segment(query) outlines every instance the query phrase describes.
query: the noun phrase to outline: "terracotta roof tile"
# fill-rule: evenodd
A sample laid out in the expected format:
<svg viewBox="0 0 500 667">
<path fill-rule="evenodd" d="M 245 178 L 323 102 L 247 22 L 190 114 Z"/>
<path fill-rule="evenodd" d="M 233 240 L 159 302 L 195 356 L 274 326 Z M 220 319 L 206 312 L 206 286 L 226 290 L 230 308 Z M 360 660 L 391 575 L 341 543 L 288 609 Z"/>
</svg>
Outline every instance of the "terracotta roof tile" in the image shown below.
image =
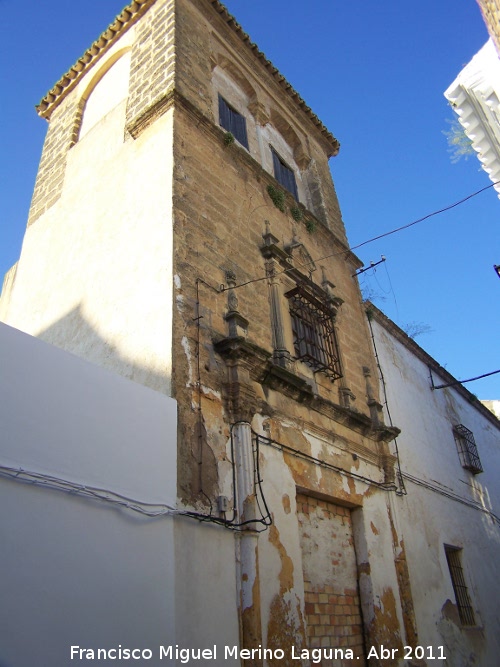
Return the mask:
<svg viewBox="0 0 500 667">
<path fill-rule="evenodd" d="M 114 42 L 119 36 L 139 19 L 142 14 L 157 0 L 135 0 L 124 8 L 114 21 L 78 60 L 51 90 L 47 94 L 36 107 L 38 114 L 43 117 L 49 119 L 52 112 L 62 100 L 69 91 L 73 89 L 84 72 L 94 65 L 96 61 Z M 219 0 L 205 0 L 210 3 L 219 14 L 253 53 L 276 80 L 286 93 L 291 96 L 294 101 L 310 119 L 331 146 L 331 155 L 337 155 L 340 144 L 286 79 L 244 31 L 238 23 Z"/>
<path fill-rule="evenodd" d="M 113 22 L 62 77 L 42 99 L 36 107 L 37 113 L 48 120 L 52 112 L 64 98 L 68 92 L 74 88 L 80 78 L 115 41 L 124 32 L 139 19 L 142 14 L 157 0 L 135 0 L 124 9 Z"/>
</svg>

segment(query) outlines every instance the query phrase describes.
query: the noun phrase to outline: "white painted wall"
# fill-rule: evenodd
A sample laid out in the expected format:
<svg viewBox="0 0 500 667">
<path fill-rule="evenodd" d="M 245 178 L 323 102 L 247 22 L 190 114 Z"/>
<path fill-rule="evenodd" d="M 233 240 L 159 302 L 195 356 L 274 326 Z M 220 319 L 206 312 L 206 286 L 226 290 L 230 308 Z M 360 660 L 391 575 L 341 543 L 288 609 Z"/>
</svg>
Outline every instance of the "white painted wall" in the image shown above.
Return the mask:
<svg viewBox="0 0 500 667">
<path fill-rule="evenodd" d="M 411 475 L 416 480 L 404 479 L 408 495 L 392 499 L 398 530 L 404 537 L 420 644 L 445 647 L 446 663 L 436 660 L 436 664 L 452 664 L 457 667 L 476 664 L 486 667 L 496 664 L 500 650 L 498 582 L 500 578 L 500 525 L 486 513 L 466 504 L 475 503 L 500 517 L 500 429 L 453 388 L 432 391 L 427 363 L 413 353 L 384 326 L 376 318 L 372 323 L 378 353 L 385 380 L 389 407 L 394 424 L 402 430 L 398 443 L 403 474 Z M 447 599 L 456 603 L 444 551 L 445 544 L 462 548 L 462 562 L 477 623 L 477 628 L 465 628 L 447 613 Z M 460 422 L 474 433 L 484 472 L 475 476 L 461 466 L 453 434 L 452 427 Z M 437 386 L 447 380 L 435 375 L 434 382 Z"/>
<path fill-rule="evenodd" d="M 70 659 L 70 647 L 151 649 L 154 657 L 133 664 L 161 665 L 176 664 L 160 656 L 160 646 L 195 648 L 234 646 L 239 644 L 236 588 L 234 534 L 220 527 L 179 516 L 149 517 L 112 503 L 44 487 L 43 479 L 49 476 L 144 503 L 154 503 L 154 509 L 176 505 L 176 402 L 160 393 L 130 381 L 0 323 L 0 422 L 2 426 L 0 461 L 0 524 L 2 528 L 0 567 L 2 574 L 0 615 L 0 667 L 55 667 L 81 663 Z M 41 474 L 38 485 L 24 483 L 7 474 L 6 467 Z M 126 661 L 102 661 L 97 664 L 130 664 Z"/>
<path fill-rule="evenodd" d="M 150 518 L 112 504 L 20 482 L 2 475 L 0 479 L 2 602 L 0 606 L 0 666 L 5 667 L 51 667 L 70 664 L 70 645 L 94 648 L 155 647 L 175 641 L 175 578 L 174 529 L 172 517 Z M 0 420 L 2 427 L 0 465 L 41 473 L 91 487 L 97 487 L 144 502 L 176 505 L 176 403 L 172 399 L 111 373 L 9 327 L 0 324 Z"/>
<path fill-rule="evenodd" d="M 471 141 L 478 158 L 491 181 L 495 183 L 500 180 L 500 60 L 493 41 L 489 40 L 463 69 L 444 94 L 457 114 L 466 134 Z M 495 189 L 500 197 L 500 186 L 496 184 Z"/>
<path fill-rule="evenodd" d="M 125 133 L 126 100 L 123 96 L 124 78 L 128 71 L 128 56 L 124 54 L 104 76 L 103 82 L 117 73 L 115 84 L 101 96 L 97 87 L 90 98 L 92 122 L 101 117 L 68 152 L 62 196 L 26 232 L 10 301 L 3 316 L 6 323 L 168 395 L 171 391 L 173 248 L 172 232 L 173 112 L 168 111 L 135 140 Z M 133 28 L 124 35 L 101 61 L 94 77 L 99 77 L 117 55 L 133 43 Z M 89 80 L 85 77 L 71 94 L 81 99 L 88 93 Z"/>
</svg>

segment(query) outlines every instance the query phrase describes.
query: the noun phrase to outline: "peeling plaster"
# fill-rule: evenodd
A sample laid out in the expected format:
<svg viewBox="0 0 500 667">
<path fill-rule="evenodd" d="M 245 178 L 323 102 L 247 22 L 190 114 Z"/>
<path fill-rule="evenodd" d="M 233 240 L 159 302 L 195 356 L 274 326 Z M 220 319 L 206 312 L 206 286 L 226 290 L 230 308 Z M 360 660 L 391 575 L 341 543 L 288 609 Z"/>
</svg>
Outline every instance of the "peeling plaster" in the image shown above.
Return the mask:
<svg viewBox="0 0 500 667">
<path fill-rule="evenodd" d="M 181 340 L 181 344 L 184 350 L 187 359 L 188 365 L 188 379 L 185 386 L 189 389 L 194 383 L 193 375 L 192 358 L 188 338 L 184 335 Z"/>
<path fill-rule="evenodd" d="M 281 564 L 281 570 L 279 575 L 280 589 L 280 595 L 282 595 L 293 588 L 294 584 L 294 567 L 292 559 L 288 555 L 280 539 L 279 531 L 275 524 L 270 526 L 269 533 L 269 541 L 279 552 Z"/>
<path fill-rule="evenodd" d="M 418 643 L 418 636 L 410 578 L 406 556 L 404 541 L 403 539 L 398 541 L 398 535 L 393 518 L 390 506 L 388 505 L 387 510 L 391 531 L 394 554 L 394 560 L 397 578 L 399 593 L 399 599 L 403 616 L 403 620 L 406 644 L 415 647 Z"/>
<path fill-rule="evenodd" d="M 284 494 L 282 498 L 283 506 L 285 513 L 286 514 L 290 514 L 291 510 L 290 502 L 290 498 L 288 494 Z"/>
<path fill-rule="evenodd" d="M 201 387 L 203 395 L 206 397 L 212 396 L 216 401 L 222 402 L 222 397 L 221 392 L 215 390 L 205 385 L 202 385 Z"/>
<path fill-rule="evenodd" d="M 294 591 L 294 567 L 293 562 L 281 541 L 278 529 L 274 523 L 269 529 L 269 541 L 277 550 L 279 554 L 281 565 L 279 576 L 279 594 L 275 595 L 270 606 L 270 612 L 267 630 L 267 647 L 273 649 L 281 649 L 285 651 L 285 655 L 290 655 L 292 645 L 297 650 L 305 647 L 305 629 L 300 600 Z M 283 665 L 282 661 L 268 660 L 268 665 Z"/>
<path fill-rule="evenodd" d="M 267 631 L 267 648 L 284 650 L 286 656 L 290 656 L 292 646 L 295 647 L 296 654 L 300 654 L 301 650 L 306 647 L 304 622 L 301 615 L 297 615 L 298 599 L 293 600 L 287 599 L 280 595 L 276 595 L 273 599 L 270 610 L 270 619 Z M 291 663 L 287 661 L 271 659 L 266 662 L 271 667 L 282 667 Z M 302 662 L 294 661 L 298 665 L 303 664 Z"/>
<path fill-rule="evenodd" d="M 382 595 L 377 597 L 379 601 L 380 605 L 374 607 L 374 617 L 371 622 L 370 627 L 370 640 L 373 645 L 384 645 L 384 647 L 392 649 L 397 649 L 401 656 L 403 652 L 403 645 L 400 633 L 399 622 L 397 617 L 396 604 L 396 600 L 392 588 L 388 587 L 383 589 Z M 383 663 L 388 666 L 392 666 L 397 667 L 399 661 L 395 660 L 388 660 Z"/>
</svg>

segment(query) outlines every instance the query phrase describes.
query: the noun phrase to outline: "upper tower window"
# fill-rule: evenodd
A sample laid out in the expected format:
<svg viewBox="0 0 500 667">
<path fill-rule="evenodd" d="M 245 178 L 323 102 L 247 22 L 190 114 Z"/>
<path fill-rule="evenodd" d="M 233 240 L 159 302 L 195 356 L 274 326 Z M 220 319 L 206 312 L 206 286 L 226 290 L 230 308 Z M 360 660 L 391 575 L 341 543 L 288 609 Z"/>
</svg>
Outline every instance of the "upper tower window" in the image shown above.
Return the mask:
<svg viewBox="0 0 500 667">
<path fill-rule="evenodd" d="M 297 201 L 298 199 L 298 194 L 294 172 L 284 161 L 271 146 L 271 150 L 273 158 L 274 174 L 276 180 L 292 194 Z"/>
<path fill-rule="evenodd" d="M 233 135 L 238 142 L 248 150 L 249 149 L 245 117 L 228 104 L 224 98 L 219 94 L 219 122 L 222 127 L 233 134 Z"/>
</svg>

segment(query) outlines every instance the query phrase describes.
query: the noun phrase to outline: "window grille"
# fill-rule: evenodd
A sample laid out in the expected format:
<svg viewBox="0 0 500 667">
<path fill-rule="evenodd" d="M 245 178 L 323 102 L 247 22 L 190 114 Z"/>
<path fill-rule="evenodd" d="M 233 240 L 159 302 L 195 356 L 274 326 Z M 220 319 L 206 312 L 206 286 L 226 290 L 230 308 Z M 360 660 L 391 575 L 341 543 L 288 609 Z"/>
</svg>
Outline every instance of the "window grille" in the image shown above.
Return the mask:
<svg viewBox="0 0 500 667">
<path fill-rule="evenodd" d="M 476 625 L 475 617 L 464 576 L 461 560 L 461 549 L 445 545 L 445 551 L 455 596 L 461 624 L 465 626 L 472 626 Z"/>
<path fill-rule="evenodd" d="M 289 299 L 289 305 L 292 324 L 293 340 L 296 359 L 303 361 L 316 371 L 320 371 L 324 373 L 334 381 L 342 376 L 336 335 L 333 320 L 333 314 L 327 305 L 309 293 L 303 288 L 299 286 L 284 295 Z"/>
<path fill-rule="evenodd" d="M 295 177 L 293 170 L 283 161 L 273 148 L 271 148 L 273 159 L 274 173 L 276 180 L 292 194 L 297 201 L 298 199 L 298 195 Z"/>
<path fill-rule="evenodd" d="M 473 433 L 463 425 L 459 424 L 454 426 L 454 435 L 462 467 L 476 474 L 483 472 L 483 470 L 479 456 Z"/>
<path fill-rule="evenodd" d="M 234 135 L 235 139 L 248 150 L 249 149 L 246 125 L 246 120 L 244 116 L 238 112 L 232 107 L 219 95 L 219 122 L 222 127 Z"/>
</svg>

